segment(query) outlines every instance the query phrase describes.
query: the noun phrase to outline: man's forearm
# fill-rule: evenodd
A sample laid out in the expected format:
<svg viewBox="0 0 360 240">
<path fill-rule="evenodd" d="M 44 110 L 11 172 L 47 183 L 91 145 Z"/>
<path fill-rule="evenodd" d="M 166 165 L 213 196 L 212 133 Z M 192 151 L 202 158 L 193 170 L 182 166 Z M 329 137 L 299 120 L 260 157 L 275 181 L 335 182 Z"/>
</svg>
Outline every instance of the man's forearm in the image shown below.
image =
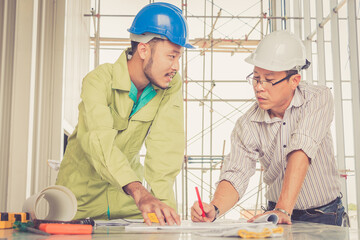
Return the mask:
<svg viewBox="0 0 360 240">
<path fill-rule="evenodd" d="M 299 194 L 307 172 L 310 162 L 306 154 L 302 150 L 294 151 L 288 155 L 287 164 L 281 192 L 279 199 L 276 205 L 276 208 L 280 208 L 286 211 L 291 214 Z"/>
<path fill-rule="evenodd" d="M 147 189 L 144 188 L 140 182 L 132 182 L 123 187 L 125 192 L 132 196 L 134 200 L 136 205 L 141 212 L 145 222 L 147 225 L 151 225 L 151 221 L 148 215 L 150 213 L 155 213 L 159 221 L 160 225 L 164 225 L 167 221 L 167 224 L 171 225 L 175 224 L 180 225 L 181 222 L 180 217 L 173 208 L 170 207 L 166 204 L 162 202 L 151 194 Z"/>
<path fill-rule="evenodd" d="M 233 207 L 239 199 L 239 195 L 238 193 L 231 183 L 225 180 L 224 180 L 222 181 L 221 181 L 216 189 L 213 200 L 212 199 L 211 204 L 215 205 L 219 208 L 220 214 L 221 215 L 223 214 Z"/>
</svg>

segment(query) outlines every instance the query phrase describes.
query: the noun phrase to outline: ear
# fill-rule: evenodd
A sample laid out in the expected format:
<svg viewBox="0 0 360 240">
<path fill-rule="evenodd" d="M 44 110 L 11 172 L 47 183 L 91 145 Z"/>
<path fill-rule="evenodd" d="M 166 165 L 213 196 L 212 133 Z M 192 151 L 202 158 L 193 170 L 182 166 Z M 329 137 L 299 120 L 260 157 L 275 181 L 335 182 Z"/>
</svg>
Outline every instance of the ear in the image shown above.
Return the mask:
<svg viewBox="0 0 360 240">
<path fill-rule="evenodd" d="M 300 74 L 297 74 L 293 75 L 290 79 L 290 81 L 291 87 L 295 90 L 299 84 L 301 80 L 301 76 Z"/>
<path fill-rule="evenodd" d="M 150 53 L 151 55 L 151 50 L 150 46 L 146 43 L 139 43 L 137 47 L 137 51 L 141 59 L 144 60 Z"/>
</svg>

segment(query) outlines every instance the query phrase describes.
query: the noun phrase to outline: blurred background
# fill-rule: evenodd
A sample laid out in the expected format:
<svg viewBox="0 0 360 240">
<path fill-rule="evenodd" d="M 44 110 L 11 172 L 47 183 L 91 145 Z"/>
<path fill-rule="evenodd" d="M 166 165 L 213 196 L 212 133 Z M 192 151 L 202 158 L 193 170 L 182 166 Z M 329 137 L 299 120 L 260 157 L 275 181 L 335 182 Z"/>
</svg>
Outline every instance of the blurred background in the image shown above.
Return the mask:
<svg viewBox="0 0 360 240">
<path fill-rule="evenodd" d="M 178 211 L 184 220 L 189 218 L 190 208 L 196 199 L 195 186 L 199 187 L 203 202 L 209 202 L 214 193 L 223 159 L 230 149 L 230 135 L 236 121 L 255 101 L 252 87 L 244 80 L 253 68 L 243 60 L 250 54 L 265 35 L 273 31 L 283 29 L 298 35 L 304 42 L 308 58 L 312 63 L 310 68 L 302 73 L 302 80 L 330 87 L 334 95 L 335 113 L 332 129 L 335 153 L 341 178 L 343 202 L 348 209 L 353 229 L 358 227 L 360 196 L 360 142 L 359 31 L 359 0 L 256 0 L 252 1 L 234 0 L 173 0 L 166 1 L 179 7 L 187 19 L 190 33 L 190 41 L 197 49 L 186 49 L 182 57 L 180 73 L 182 77 L 185 117 L 186 146 L 182 171 L 177 178 L 175 187 Z M 115 62 L 120 55 L 130 44 L 128 29 L 135 15 L 144 5 L 155 1 L 141 0 L 81 0 L 77 1 L 61 0 L 54 1 L 38 0 L 0 0 L 0 159 L 0 191 L 0 211 L 19 211 L 25 198 L 54 183 L 58 171 L 48 166 L 48 160 L 60 162 L 69 136 L 77 123 L 82 78 L 99 64 Z M 266 188 L 262 181 L 262 167 L 257 163 L 257 171 L 251 179 L 246 193 L 234 208 L 222 217 L 227 218 L 248 218 L 261 211 L 261 206 L 267 205 L 264 196 Z M 142 151 L 142 159 L 145 152 L 145 147 Z"/>
</svg>

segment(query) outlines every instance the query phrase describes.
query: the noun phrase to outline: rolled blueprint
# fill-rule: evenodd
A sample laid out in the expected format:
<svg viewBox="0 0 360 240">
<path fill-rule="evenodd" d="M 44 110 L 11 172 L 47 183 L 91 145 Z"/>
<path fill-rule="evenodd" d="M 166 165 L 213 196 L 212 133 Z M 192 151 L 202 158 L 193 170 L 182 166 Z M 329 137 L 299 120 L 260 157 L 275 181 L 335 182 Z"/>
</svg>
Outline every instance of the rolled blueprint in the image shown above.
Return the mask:
<svg viewBox="0 0 360 240">
<path fill-rule="evenodd" d="M 73 219 L 77 211 L 77 201 L 75 195 L 67 188 L 63 186 L 57 185 L 47 187 L 38 193 L 31 196 L 24 202 L 23 208 L 23 212 L 29 212 L 32 219 L 40 219 L 42 218 L 39 213 L 39 209 L 48 205 L 48 211 L 47 216 L 42 219 L 50 220 L 69 221 Z"/>
</svg>

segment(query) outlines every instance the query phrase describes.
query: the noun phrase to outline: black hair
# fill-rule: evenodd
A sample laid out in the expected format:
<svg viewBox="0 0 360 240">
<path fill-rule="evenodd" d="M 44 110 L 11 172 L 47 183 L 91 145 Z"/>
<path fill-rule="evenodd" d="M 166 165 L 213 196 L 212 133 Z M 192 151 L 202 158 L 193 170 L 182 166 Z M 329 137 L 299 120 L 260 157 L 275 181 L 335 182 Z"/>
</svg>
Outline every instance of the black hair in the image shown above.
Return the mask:
<svg viewBox="0 0 360 240">
<path fill-rule="evenodd" d="M 131 41 L 131 47 L 132 55 L 135 54 L 135 53 L 137 49 L 137 45 L 138 47 L 139 42 Z"/>
</svg>

